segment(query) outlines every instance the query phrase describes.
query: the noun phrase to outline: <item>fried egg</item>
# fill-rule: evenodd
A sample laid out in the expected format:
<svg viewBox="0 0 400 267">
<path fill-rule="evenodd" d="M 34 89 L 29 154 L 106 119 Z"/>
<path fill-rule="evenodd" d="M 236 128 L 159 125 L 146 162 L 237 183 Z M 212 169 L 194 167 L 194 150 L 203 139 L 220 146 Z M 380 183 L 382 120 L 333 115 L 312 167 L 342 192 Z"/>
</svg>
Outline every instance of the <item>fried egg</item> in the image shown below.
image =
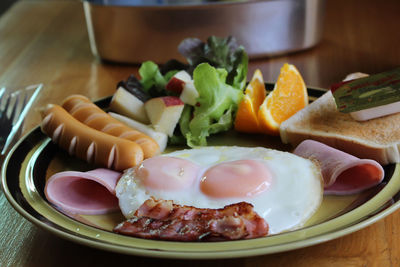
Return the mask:
<svg viewBox="0 0 400 267">
<path fill-rule="evenodd" d="M 269 225 L 269 234 L 275 234 L 299 228 L 316 212 L 322 200 L 323 186 L 319 167 L 310 160 L 302 158 L 291 153 L 259 147 L 254 148 L 221 146 L 219 147 L 205 147 L 182 150 L 154 157 L 146 160 L 136 167 L 125 171 L 117 185 L 116 192 L 121 210 L 125 217 L 131 218 L 139 207 L 145 201 L 151 197 L 158 199 L 171 200 L 176 204 L 213 209 L 222 208 L 227 205 L 244 201 L 253 205 L 254 209 Z"/>
</svg>

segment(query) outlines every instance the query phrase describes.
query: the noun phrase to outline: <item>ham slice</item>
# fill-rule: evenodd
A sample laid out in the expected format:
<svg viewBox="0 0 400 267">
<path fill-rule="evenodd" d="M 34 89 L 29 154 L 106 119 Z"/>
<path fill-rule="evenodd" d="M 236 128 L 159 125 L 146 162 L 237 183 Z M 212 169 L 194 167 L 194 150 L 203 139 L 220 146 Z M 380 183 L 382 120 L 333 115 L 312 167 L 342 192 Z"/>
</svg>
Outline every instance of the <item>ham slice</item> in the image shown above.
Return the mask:
<svg viewBox="0 0 400 267">
<path fill-rule="evenodd" d="M 311 140 L 305 140 L 297 146 L 294 152 L 296 155 L 318 161 L 321 168 L 322 174 L 324 181 L 324 194 L 341 195 L 357 193 L 374 186 L 380 183 L 384 177 L 384 171 L 381 165 L 374 160 L 366 159 L 360 159 L 342 151 L 338 150 L 319 142 Z"/>
<path fill-rule="evenodd" d="M 114 211 L 119 209 L 118 200 L 115 194 L 115 187 L 122 173 L 106 169 L 101 168 L 85 172 L 71 171 L 59 172 L 50 177 L 46 183 L 45 190 L 45 194 L 48 201 L 54 205 L 60 210 L 65 213 L 93 215 L 102 214 Z"/>
</svg>

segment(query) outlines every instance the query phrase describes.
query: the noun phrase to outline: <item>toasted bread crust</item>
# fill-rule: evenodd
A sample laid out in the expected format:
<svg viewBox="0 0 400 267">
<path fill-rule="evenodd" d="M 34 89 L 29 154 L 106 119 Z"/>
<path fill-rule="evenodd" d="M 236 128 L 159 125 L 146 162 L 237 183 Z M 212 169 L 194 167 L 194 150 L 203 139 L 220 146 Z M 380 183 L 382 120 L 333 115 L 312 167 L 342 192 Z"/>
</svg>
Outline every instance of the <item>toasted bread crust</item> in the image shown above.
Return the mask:
<svg viewBox="0 0 400 267">
<path fill-rule="evenodd" d="M 366 158 L 373 159 L 384 165 L 387 164 L 400 162 L 400 113 L 395 114 L 362 122 L 355 121 L 349 114 L 340 113 L 337 109 L 332 95 L 329 91 L 304 109 L 300 111 L 289 119 L 281 124 L 280 131 L 280 135 L 283 143 L 289 143 L 295 147 L 302 141 L 308 139 L 312 139 L 326 144 L 361 158 Z"/>
</svg>

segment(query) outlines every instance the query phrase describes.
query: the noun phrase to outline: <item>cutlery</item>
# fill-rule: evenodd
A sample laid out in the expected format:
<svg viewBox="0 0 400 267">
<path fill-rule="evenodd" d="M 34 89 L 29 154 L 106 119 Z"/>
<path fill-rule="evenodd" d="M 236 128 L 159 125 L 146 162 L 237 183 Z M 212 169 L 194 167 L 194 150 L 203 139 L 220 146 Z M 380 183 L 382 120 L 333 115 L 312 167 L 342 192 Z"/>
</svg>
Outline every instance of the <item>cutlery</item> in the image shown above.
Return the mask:
<svg viewBox="0 0 400 267">
<path fill-rule="evenodd" d="M 9 93 L 6 87 L 0 88 L 0 147 L 2 157 L 7 152 L 11 144 L 15 137 L 21 133 L 22 129 L 22 125 L 27 113 L 34 102 L 36 98 L 40 92 L 43 86 L 42 83 L 38 85 L 32 85 L 14 92 Z"/>
</svg>

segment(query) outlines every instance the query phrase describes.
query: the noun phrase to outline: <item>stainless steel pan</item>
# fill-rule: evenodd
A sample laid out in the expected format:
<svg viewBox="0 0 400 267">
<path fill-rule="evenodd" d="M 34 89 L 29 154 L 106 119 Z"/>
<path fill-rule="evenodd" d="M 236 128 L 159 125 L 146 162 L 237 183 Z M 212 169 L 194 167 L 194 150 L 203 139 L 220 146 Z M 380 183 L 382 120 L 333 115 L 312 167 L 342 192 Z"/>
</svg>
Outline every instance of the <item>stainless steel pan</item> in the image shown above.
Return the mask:
<svg viewBox="0 0 400 267">
<path fill-rule="evenodd" d="M 177 46 L 186 37 L 196 37 L 205 41 L 211 34 L 222 37 L 233 35 L 245 48 L 251 58 L 268 57 L 309 48 L 317 44 L 321 37 L 325 0 L 276 0 L 254 1 L 178 1 L 148 0 L 144 1 L 136 0 L 87 0 L 83 2 L 91 46 L 93 53 L 103 59 L 120 62 L 139 63 L 149 59 L 161 63 L 173 58 L 182 59 L 177 50 Z"/>
</svg>

